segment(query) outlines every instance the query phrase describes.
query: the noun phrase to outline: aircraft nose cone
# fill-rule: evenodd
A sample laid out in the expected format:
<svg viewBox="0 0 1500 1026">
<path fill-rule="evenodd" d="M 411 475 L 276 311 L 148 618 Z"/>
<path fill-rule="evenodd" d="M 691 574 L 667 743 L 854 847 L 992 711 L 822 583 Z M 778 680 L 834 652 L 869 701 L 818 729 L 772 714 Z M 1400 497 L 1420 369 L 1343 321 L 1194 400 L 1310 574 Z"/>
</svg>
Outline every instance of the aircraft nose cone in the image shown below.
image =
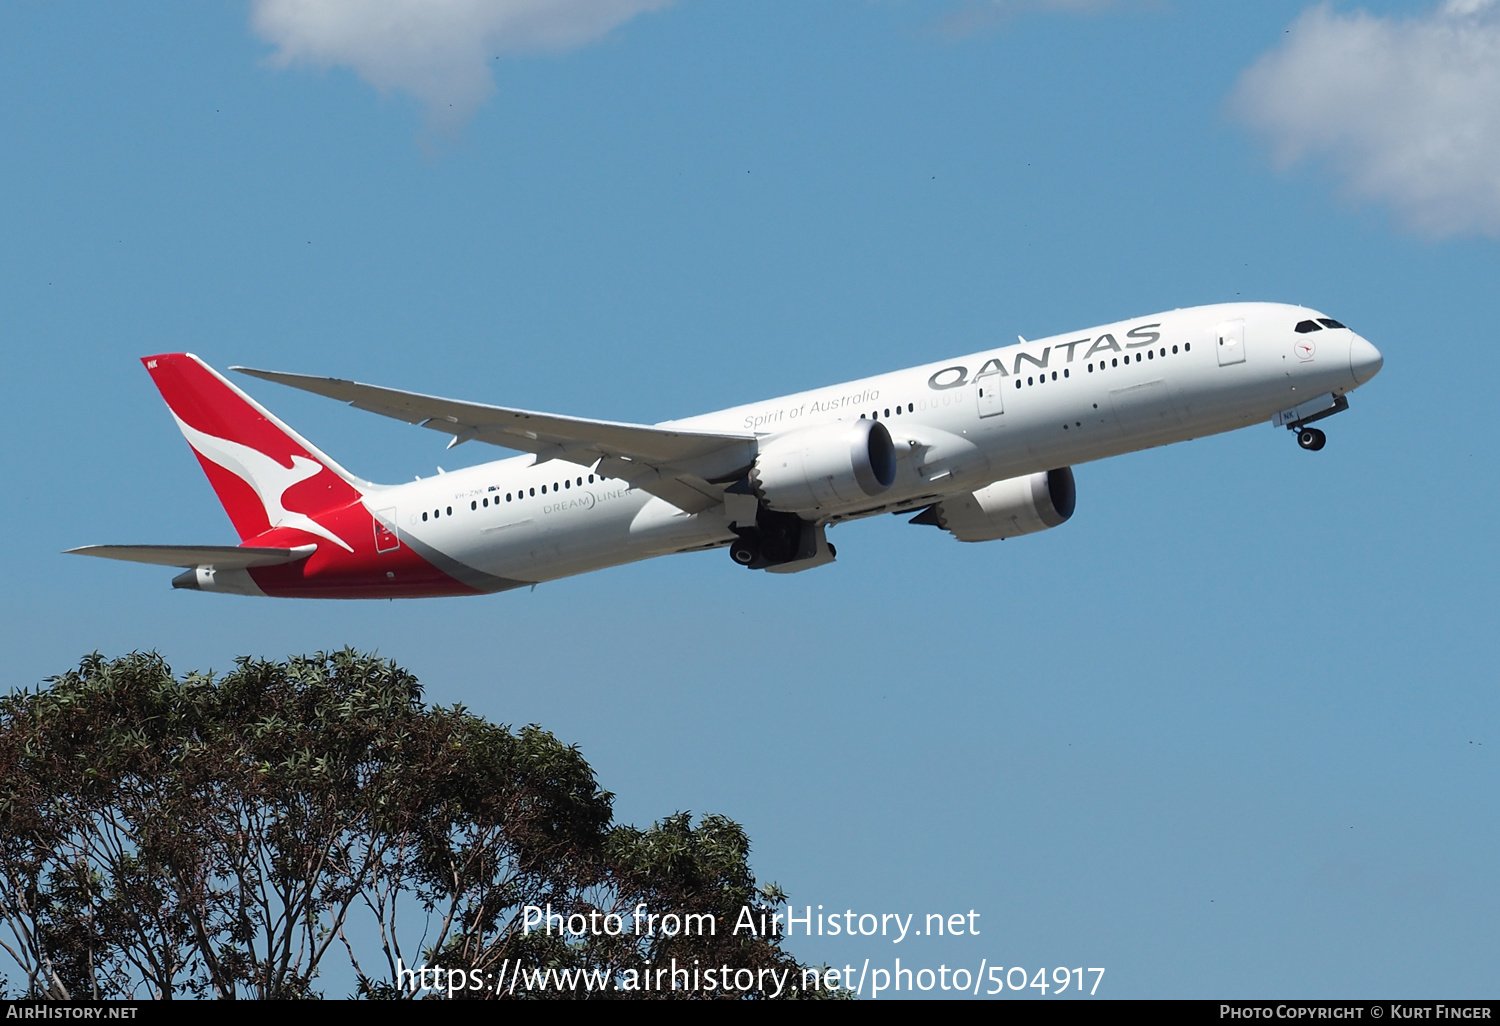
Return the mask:
<svg viewBox="0 0 1500 1026">
<path fill-rule="evenodd" d="M 1352 375 L 1357 385 L 1362 385 L 1370 380 L 1379 372 L 1383 365 L 1383 358 L 1380 352 L 1369 342 L 1361 336 L 1355 335 L 1352 340 L 1350 354 L 1350 367 Z"/>
</svg>

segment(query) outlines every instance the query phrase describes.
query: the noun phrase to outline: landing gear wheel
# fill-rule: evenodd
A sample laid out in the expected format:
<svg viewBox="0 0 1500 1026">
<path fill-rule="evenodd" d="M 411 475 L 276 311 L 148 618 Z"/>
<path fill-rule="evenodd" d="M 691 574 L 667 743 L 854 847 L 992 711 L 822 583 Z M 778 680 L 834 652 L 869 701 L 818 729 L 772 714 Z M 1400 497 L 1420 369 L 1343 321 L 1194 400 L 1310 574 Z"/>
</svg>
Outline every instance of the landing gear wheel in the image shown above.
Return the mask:
<svg viewBox="0 0 1500 1026">
<path fill-rule="evenodd" d="M 759 554 L 758 546 L 752 542 L 743 538 L 731 544 L 730 549 L 730 555 L 734 562 L 742 566 L 748 566 L 756 561 Z"/>
<path fill-rule="evenodd" d="M 1297 437 L 1298 444 L 1306 450 L 1313 451 L 1321 450 L 1325 445 L 1327 440 L 1326 435 L 1322 430 L 1306 427 L 1299 430 Z"/>
</svg>

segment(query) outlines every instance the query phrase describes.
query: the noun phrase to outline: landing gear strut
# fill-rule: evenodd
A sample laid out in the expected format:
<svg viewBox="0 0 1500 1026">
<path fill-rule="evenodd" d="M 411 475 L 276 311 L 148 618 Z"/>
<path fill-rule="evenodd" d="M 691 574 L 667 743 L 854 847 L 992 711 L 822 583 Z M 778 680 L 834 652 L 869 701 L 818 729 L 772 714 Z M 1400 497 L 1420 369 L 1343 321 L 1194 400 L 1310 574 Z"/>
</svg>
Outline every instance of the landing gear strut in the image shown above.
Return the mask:
<svg viewBox="0 0 1500 1026">
<path fill-rule="evenodd" d="M 1299 446 L 1306 450 L 1313 451 L 1321 450 L 1325 446 L 1327 439 L 1326 435 L 1322 430 L 1309 427 L 1303 427 L 1298 430 L 1297 439 Z"/>
<path fill-rule="evenodd" d="M 1323 431 L 1308 425 L 1348 409 L 1350 403 L 1345 395 L 1325 396 L 1277 415 L 1273 422 L 1285 426 L 1295 433 L 1299 447 L 1309 451 L 1319 451 L 1326 445 L 1327 437 Z M 1309 409 L 1317 410 L 1309 415 L 1303 415 Z"/>
</svg>

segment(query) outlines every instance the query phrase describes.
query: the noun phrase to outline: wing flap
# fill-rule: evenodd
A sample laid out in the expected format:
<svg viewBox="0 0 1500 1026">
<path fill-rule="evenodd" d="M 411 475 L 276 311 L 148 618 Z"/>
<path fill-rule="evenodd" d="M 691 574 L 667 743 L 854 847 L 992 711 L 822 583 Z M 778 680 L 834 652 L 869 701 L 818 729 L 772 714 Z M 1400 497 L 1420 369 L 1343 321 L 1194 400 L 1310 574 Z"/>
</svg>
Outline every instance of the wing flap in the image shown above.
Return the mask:
<svg viewBox="0 0 1500 1026">
<path fill-rule="evenodd" d="M 689 514 L 705 511 L 723 503 L 723 488 L 709 483 L 693 475 L 681 475 L 677 477 L 662 477 L 652 481 L 632 482 L 637 487 L 661 498 Z"/>
<path fill-rule="evenodd" d="M 220 570 L 273 566 L 297 561 L 311 555 L 317 549 L 315 544 L 288 548 L 219 546 L 136 545 L 92 545 L 66 550 L 64 554 L 75 554 L 172 567 L 186 567 L 211 566 Z"/>
</svg>

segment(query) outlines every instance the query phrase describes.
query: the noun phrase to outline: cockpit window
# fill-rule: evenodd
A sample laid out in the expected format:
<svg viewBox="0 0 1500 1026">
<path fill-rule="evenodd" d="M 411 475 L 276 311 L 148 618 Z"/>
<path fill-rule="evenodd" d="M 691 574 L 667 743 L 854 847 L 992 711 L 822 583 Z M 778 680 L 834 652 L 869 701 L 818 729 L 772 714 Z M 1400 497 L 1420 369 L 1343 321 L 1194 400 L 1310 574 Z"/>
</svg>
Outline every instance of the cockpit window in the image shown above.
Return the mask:
<svg viewBox="0 0 1500 1026">
<path fill-rule="evenodd" d="M 1322 330 L 1318 323 L 1312 320 L 1305 320 L 1298 323 L 1295 327 L 1295 332 L 1304 334 Z"/>
<path fill-rule="evenodd" d="M 1346 326 L 1339 322 L 1330 318 L 1318 318 L 1318 320 L 1323 326 L 1330 329 L 1344 329 Z"/>
</svg>

